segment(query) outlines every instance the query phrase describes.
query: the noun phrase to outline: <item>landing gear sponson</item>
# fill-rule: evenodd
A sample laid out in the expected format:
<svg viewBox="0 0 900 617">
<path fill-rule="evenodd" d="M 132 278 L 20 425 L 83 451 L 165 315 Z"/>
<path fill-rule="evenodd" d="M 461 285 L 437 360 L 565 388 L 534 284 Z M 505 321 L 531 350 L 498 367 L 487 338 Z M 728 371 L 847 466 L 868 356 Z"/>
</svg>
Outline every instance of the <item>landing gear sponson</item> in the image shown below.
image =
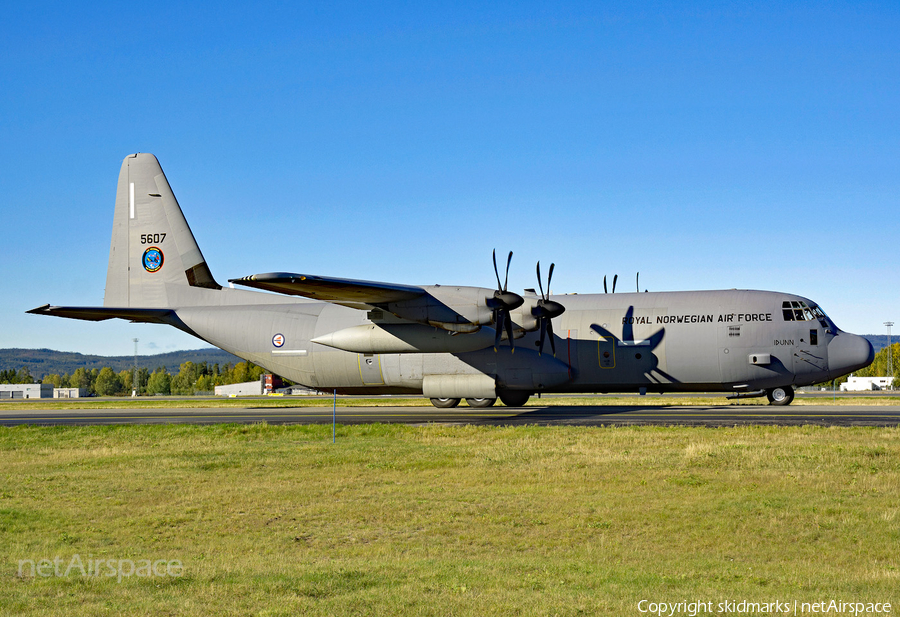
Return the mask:
<svg viewBox="0 0 900 617">
<path fill-rule="evenodd" d="M 765 394 L 770 404 L 777 406 L 788 406 L 794 399 L 794 390 L 790 385 L 766 390 Z M 498 396 L 506 407 L 523 407 L 530 398 L 530 393 L 519 391 L 499 391 Z M 438 408 L 453 408 L 459 405 L 461 398 L 430 398 L 431 403 Z M 474 408 L 487 408 L 493 406 L 497 399 L 493 398 L 465 398 L 468 405 Z"/>
</svg>

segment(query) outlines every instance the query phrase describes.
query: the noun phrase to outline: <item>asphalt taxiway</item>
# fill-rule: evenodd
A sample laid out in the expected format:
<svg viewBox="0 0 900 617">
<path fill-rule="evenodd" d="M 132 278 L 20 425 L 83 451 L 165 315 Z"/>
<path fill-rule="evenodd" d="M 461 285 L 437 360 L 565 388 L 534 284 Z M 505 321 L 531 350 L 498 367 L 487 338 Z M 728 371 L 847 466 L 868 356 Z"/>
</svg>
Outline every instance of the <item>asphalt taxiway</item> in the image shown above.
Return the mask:
<svg viewBox="0 0 900 617">
<path fill-rule="evenodd" d="M 648 405 L 608 406 L 558 406 L 511 408 L 501 406 L 485 409 L 475 409 L 461 405 L 453 409 L 437 409 L 432 407 L 372 406 L 340 406 L 336 411 L 337 424 L 400 423 L 416 425 L 436 423 L 449 424 L 514 425 L 665 425 L 699 426 L 772 425 L 881 426 L 900 426 L 900 405 L 838 405 L 816 404 L 785 407 L 738 405 L 707 406 L 691 405 L 654 406 Z M 332 407 L 254 407 L 249 403 L 245 408 L 185 408 L 25 410 L 0 405 L 0 426 L 30 425 L 57 426 L 132 424 L 219 424 L 224 423 L 331 424 Z"/>
</svg>

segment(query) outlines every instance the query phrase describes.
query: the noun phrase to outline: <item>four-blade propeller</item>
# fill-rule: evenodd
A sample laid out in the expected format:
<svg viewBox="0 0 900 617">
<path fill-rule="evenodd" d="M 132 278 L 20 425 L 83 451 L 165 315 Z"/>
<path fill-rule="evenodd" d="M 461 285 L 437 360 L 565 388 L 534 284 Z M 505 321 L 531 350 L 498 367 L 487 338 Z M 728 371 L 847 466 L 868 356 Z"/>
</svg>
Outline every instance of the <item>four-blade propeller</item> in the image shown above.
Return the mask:
<svg viewBox="0 0 900 617">
<path fill-rule="evenodd" d="M 537 304 L 531 311 L 532 315 L 539 321 L 540 334 L 539 343 L 539 355 L 542 354 L 546 334 L 549 334 L 551 347 L 554 357 L 556 353 L 552 325 L 552 318 L 559 316 L 566 310 L 560 303 L 547 299 L 550 292 L 550 284 L 555 264 L 552 262 L 548 273 L 547 290 L 547 294 L 544 293 L 543 287 L 541 281 L 540 264 L 538 261 L 536 271 L 541 297 L 537 302 Z"/>
<path fill-rule="evenodd" d="M 614 277 L 612 287 L 612 293 L 615 293 L 616 285 L 618 277 L 617 273 Z M 603 282 L 604 288 L 604 293 L 608 293 L 607 283 L 607 279 L 605 274 L 604 276 Z"/>
<path fill-rule="evenodd" d="M 506 268 L 505 282 L 501 285 L 496 259 L 496 250 L 493 250 L 493 263 L 498 286 L 492 297 L 486 299 L 487 305 L 493 312 L 492 317 L 496 331 L 494 349 L 498 350 L 504 328 L 505 327 L 510 346 L 514 352 L 513 324 L 509 312 L 519 307 L 525 302 L 521 296 L 507 290 L 509 269 L 513 253 L 510 250 Z"/>
<path fill-rule="evenodd" d="M 513 253 L 510 251 L 508 256 L 504 281 L 501 283 L 496 257 L 496 249 L 492 254 L 497 286 L 492 297 L 486 298 L 486 304 L 492 311 L 492 321 L 496 332 L 495 336 L 494 351 L 498 350 L 504 331 L 513 353 L 515 349 L 514 339 L 515 339 L 514 325 L 510 312 L 518 308 L 524 304 L 524 299 L 516 293 L 508 291 L 508 276 Z M 541 277 L 540 261 L 536 267 L 540 296 L 535 305 L 530 310 L 531 315 L 537 323 L 540 332 L 539 336 L 538 351 L 542 355 L 545 340 L 549 334 L 551 348 L 555 357 L 556 351 L 552 323 L 552 319 L 565 312 L 565 307 L 559 303 L 549 299 L 550 285 L 555 264 L 551 264 L 548 274 L 546 294 Z M 532 330 L 533 326 L 527 326 L 527 330 Z"/>
</svg>

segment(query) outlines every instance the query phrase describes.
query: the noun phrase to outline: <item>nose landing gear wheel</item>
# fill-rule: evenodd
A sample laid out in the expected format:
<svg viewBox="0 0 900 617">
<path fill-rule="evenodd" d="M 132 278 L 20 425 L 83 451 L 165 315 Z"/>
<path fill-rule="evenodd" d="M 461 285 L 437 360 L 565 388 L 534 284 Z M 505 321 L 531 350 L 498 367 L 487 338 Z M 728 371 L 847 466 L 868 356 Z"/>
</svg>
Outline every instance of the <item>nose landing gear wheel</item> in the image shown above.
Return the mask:
<svg viewBox="0 0 900 617">
<path fill-rule="evenodd" d="M 487 408 L 493 406 L 497 400 L 494 398 L 466 398 L 465 400 L 470 407 L 477 408 Z"/>
<path fill-rule="evenodd" d="M 460 403 L 460 399 L 456 398 L 431 398 L 430 400 L 433 406 L 437 408 L 454 408 Z"/>
<path fill-rule="evenodd" d="M 794 392 L 792 386 L 785 386 L 767 390 L 766 394 L 770 405 L 783 406 L 789 405 L 794 400 Z"/>
</svg>

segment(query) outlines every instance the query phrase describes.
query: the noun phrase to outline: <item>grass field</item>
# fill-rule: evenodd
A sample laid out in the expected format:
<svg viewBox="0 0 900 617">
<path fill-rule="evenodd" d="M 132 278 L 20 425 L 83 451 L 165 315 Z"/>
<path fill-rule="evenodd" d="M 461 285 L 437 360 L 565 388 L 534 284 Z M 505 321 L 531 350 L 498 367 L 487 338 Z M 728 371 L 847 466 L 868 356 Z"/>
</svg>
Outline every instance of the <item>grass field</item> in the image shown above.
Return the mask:
<svg viewBox="0 0 900 617">
<path fill-rule="evenodd" d="M 900 603 L 900 429 L 746 427 L 723 429 L 628 427 L 415 427 L 378 425 L 339 427 L 336 445 L 331 443 L 331 426 L 190 425 L 61 428 L 0 428 L 0 613 L 44 615 L 638 615 L 638 601 L 848 601 Z M 19 561 L 61 558 L 63 570 L 76 554 L 80 559 L 180 561 L 182 576 L 81 576 L 76 568 L 67 576 L 19 575 Z"/>
</svg>

